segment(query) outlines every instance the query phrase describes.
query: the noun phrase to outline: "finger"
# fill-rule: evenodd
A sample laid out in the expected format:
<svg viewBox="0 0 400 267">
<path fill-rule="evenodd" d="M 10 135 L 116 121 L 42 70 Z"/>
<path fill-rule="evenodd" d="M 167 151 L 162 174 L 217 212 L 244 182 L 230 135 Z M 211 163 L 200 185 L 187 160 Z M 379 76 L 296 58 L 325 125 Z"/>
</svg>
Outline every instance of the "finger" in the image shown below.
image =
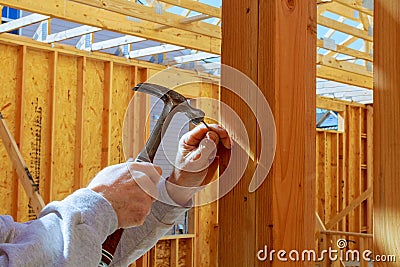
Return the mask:
<svg viewBox="0 0 400 267">
<path fill-rule="evenodd" d="M 231 141 L 228 132 L 224 128 L 219 125 L 214 124 L 210 124 L 209 127 L 213 132 L 217 133 L 222 144 L 223 144 L 225 148 L 230 149 L 231 149 Z"/>
<path fill-rule="evenodd" d="M 209 167 L 210 163 L 214 160 L 217 150 L 217 146 L 213 140 L 207 137 L 201 140 L 201 141 L 197 148 L 190 153 L 187 158 L 182 164 L 182 166 L 175 166 L 181 169 L 188 172 L 198 173 L 202 171 Z"/>
<path fill-rule="evenodd" d="M 193 146 L 197 146 L 200 142 L 205 136 L 209 130 L 210 129 L 218 135 L 221 142 L 224 146 L 225 148 L 230 149 L 231 149 L 231 141 L 228 133 L 224 128 L 219 125 L 215 124 L 210 124 L 208 129 L 205 125 L 201 124 L 189 132 L 185 134 L 182 138 L 182 141 L 187 145 Z"/>
<path fill-rule="evenodd" d="M 209 131 L 207 127 L 206 126 L 202 124 L 193 129 L 189 132 L 184 135 L 183 136 L 181 140 L 187 145 L 192 146 L 197 146 L 200 142 L 205 136 L 208 131 Z"/>
<path fill-rule="evenodd" d="M 214 142 L 216 146 L 217 145 L 218 145 L 220 139 L 217 133 L 213 131 L 210 131 L 206 133 L 206 137 L 204 137 Z"/>
</svg>

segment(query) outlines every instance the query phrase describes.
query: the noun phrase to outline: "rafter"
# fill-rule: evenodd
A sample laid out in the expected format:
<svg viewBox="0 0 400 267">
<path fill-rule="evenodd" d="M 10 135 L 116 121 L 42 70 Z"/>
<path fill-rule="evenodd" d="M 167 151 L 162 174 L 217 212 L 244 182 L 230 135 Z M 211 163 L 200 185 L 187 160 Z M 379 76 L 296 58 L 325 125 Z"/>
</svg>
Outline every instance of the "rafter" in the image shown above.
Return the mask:
<svg viewBox="0 0 400 267">
<path fill-rule="evenodd" d="M 0 25 L 0 33 L 7 32 L 17 29 L 46 20 L 50 18 L 49 16 L 39 15 L 41 14 L 33 14 L 17 19 L 11 21 Z"/>
<path fill-rule="evenodd" d="M 215 38 L 221 38 L 221 28 L 211 24 L 199 21 L 188 22 L 184 22 L 186 18 L 185 17 L 168 12 L 157 13 L 153 7 L 149 7 L 132 2 L 128 2 L 123 0 L 99 0 L 95 1 L 91 0 L 70 0 L 72 1 L 94 7 L 118 13 L 124 15 L 171 27 Z"/>
<path fill-rule="evenodd" d="M 357 97 L 372 97 L 373 95 L 373 91 L 371 90 L 365 90 L 363 91 L 342 92 L 334 92 L 335 99 L 336 98 L 340 98 Z"/>
<path fill-rule="evenodd" d="M 131 36 L 124 36 L 122 37 L 116 38 L 100 42 L 94 43 L 93 43 L 91 47 L 91 51 L 96 51 L 110 48 L 117 47 L 123 45 L 130 44 L 142 41 L 146 40 L 145 39 L 137 37 Z"/>
<path fill-rule="evenodd" d="M 325 11 L 329 11 L 349 19 L 356 21 L 360 21 L 360 18 L 355 17 L 355 11 L 360 12 L 357 10 L 355 10 L 347 6 L 339 4 L 340 3 L 334 2 L 332 2 L 328 5 L 326 5 L 325 10 Z"/>
<path fill-rule="evenodd" d="M 369 35 L 368 32 L 345 24 L 329 18 L 319 15 L 317 18 L 317 22 L 321 25 L 350 35 L 372 42 L 373 40 L 372 36 Z"/>
<path fill-rule="evenodd" d="M 206 53 L 202 52 L 204 53 L 190 54 L 191 55 L 178 56 L 167 60 L 162 63 L 166 65 L 171 65 L 185 63 L 192 62 L 209 58 L 218 57 L 218 55 L 207 53 Z"/>
<path fill-rule="evenodd" d="M 214 17 L 221 18 L 221 8 L 216 7 L 202 3 L 197 1 L 189 0 L 161 0 L 162 2 L 177 6 L 191 10 L 204 14 L 206 14 Z"/>
<path fill-rule="evenodd" d="M 201 35 L 177 29 L 169 29 L 161 31 L 153 30 L 156 24 L 143 21 L 139 22 L 131 19 L 125 15 L 122 15 L 117 13 L 70 1 L 60 0 L 49 1 L 45 0 L 37 0 L 33 1 L 27 0 L 0 0 L 0 4 L 11 7 L 36 13 L 41 13 L 45 15 L 100 28 L 129 35 L 132 35 L 165 43 L 169 43 L 197 50 L 219 54 L 221 49 L 221 39 Z"/>
<path fill-rule="evenodd" d="M 100 28 L 89 26 L 83 25 L 85 26 L 82 26 L 71 29 L 57 33 L 49 35 L 48 36 L 44 42 L 47 43 L 52 43 L 64 40 L 69 39 L 87 34 L 103 30 Z"/>
<path fill-rule="evenodd" d="M 359 92 L 363 92 L 367 91 L 370 92 L 370 90 L 360 88 L 352 87 L 346 86 L 348 87 L 339 87 L 323 88 L 317 89 L 316 92 L 318 95 L 321 94 L 325 94 L 342 93 Z"/>
<path fill-rule="evenodd" d="M 129 57 L 132 58 L 136 58 L 153 55 L 156 54 L 165 53 L 179 50 L 186 49 L 183 47 L 173 45 L 169 45 L 167 44 L 165 45 L 161 45 L 159 46 L 146 48 L 137 50 L 131 51 Z"/>
<path fill-rule="evenodd" d="M 373 10 L 366 8 L 358 3 L 357 1 L 353 0 L 333 0 L 336 2 L 349 7 L 356 10 L 371 16 L 373 16 Z"/>
<path fill-rule="evenodd" d="M 351 36 L 349 36 L 349 37 L 337 45 L 336 49 L 338 49 L 337 47 L 343 46 L 341 47 L 346 48 L 348 48 L 346 47 L 358 40 L 359 38 Z M 332 56 L 337 53 L 331 51 L 326 54 L 328 56 Z"/>
<path fill-rule="evenodd" d="M 186 17 L 180 20 L 180 23 L 184 24 L 188 24 L 199 21 L 206 19 L 211 18 L 211 16 L 203 14 L 198 15 L 189 17 Z M 157 28 L 155 29 L 160 30 L 170 28 L 172 27 L 164 25 Z"/>
<path fill-rule="evenodd" d="M 210 70 L 219 69 L 221 68 L 221 63 L 217 62 L 212 62 L 214 63 L 205 63 L 194 68 L 197 70 L 202 71 Z"/>
<path fill-rule="evenodd" d="M 336 44 L 336 49 L 330 51 L 336 52 L 342 54 L 348 55 L 356 58 L 366 60 L 371 62 L 373 61 L 373 57 L 369 54 L 365 52 L 363 52 L 353 49 L 347 47 L 347 46 Z M 317 46 L 321 48 L 328 49 L 324 47 L 323 40 L 318 39 L 317 42 Z M 333 53 L 329 54 L 328 52 L 328 56 L 335 53 Z"/>
</svg>

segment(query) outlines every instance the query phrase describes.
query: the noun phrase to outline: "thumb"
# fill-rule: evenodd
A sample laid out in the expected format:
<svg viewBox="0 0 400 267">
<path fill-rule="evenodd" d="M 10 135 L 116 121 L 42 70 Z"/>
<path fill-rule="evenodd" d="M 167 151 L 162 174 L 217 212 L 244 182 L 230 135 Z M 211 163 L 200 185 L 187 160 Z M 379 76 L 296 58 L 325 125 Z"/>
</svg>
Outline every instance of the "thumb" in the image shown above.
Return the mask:
<svg viewBox="0 0 400 267">
<path fill-rule="evenodd" d="M 190 172 L 199 172 L 209 167 L 210 163 L 213 162 L 216 155 L 217 149 L 216 145 L 219 140 L 217 133 L 208 132 L 204 138 L 200 142 L 197 148 L 194 150 L 187 156 L 183 166 L 180 166 L 182 170 Z"/>
</svg>

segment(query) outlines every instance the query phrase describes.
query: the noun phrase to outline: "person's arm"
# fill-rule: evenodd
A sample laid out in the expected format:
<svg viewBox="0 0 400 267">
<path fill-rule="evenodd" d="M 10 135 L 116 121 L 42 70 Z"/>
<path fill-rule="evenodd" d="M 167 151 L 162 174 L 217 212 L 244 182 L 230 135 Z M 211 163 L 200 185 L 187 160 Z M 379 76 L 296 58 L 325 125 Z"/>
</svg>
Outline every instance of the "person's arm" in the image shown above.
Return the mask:
<svg viewBox="0 0 400 267">
<path fill-rule="evenodd" d="M 226 130 L 216 125 L 209 125 L 212 131 L 204 127 L 198 127 L 183 136 L 180 141 L 179 148 L 176 160 L 175 168 L 167 182 L 161 181 L 158 186 L 158 194 L 157 201 L 153 203 L 151 212 L 146 219 L 143 225 L 125 230 L 115 253 L 111 266 L 116 267 L 127 266 L 140 257 L 153 247 L 157 242 L 174 224 L 177 218 L 192 206 L 191 200 L 194 194 L 201 188 L 200 185 L 209 182 L 215 172 L 218 162 L 214 160 L 216 155 L 217 149 L 216 145 L 221 141 L 225 148 L 230 149 L 230 140 Z"/>
<path fill-rule="evenodd" d="M 0 266 L 97 266 L 101 256 L 101 245 L 109 234 L 116 230 L 117 226 L 117 216 L 109 202 L 99 194 L 89 189 L 80 189 L 62 201 L 51 203 L 44 208 L 38 219 L 27 223 L 21 224 L 14 222 L 10 216 L 0 216 Z"/>
<path fill-rule="evenodd" d="M 183 214 L 188 208 L 181 207 L 175 203 L 175 201 L 171 199 L 165 188 L 165 181 L 161 181 L 158 186 L 158 200 L 153 203 L 152 208 L 143 225 L 136 227 L 125 229 L 115 253 L 111 266 L 114 267 L 121 266 L 127 266 L 142 256 L 156 244 L 158 240 L 168 232 L 175 223 L 177 218 Z M 191 206 L 191 202 L 189 202 L 187 206 Z M 165 203 L 171 203 L 171 205 Z"/>
<path fill-rule="evenodd" d="M 125 163 L 105 168 L 92 180 L 88 187 L 77 191 L 62 201 L 52 202 L 43 209 L 38 219 L 24 224 L 15 223 L 9 216 L 0 217 L 0 266 L 72 266 L 97 267 L 101 258 L 101 247 L 106 238 L 118 228 L 142 225 L 150 211 L 153 199 L 138 186 L 137 182 L 142 182 L 148 185 L 149 192 L 157 191 L 157 186 L 161 172 L 160 168 L 148 163 Z"/>
</svg>

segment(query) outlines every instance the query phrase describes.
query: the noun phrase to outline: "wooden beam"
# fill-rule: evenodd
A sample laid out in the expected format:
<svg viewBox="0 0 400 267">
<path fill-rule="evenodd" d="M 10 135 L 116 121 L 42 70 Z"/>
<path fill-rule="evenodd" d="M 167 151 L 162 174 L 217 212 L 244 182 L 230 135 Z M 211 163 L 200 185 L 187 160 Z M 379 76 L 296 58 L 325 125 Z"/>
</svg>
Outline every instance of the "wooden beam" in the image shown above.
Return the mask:
<svg viewBox="0 0 400 267">
<path fill-rule="evenodd" d="M 329 50 L 342 54 L 348 55 L 359 59 L 363 59 L 368 61 L 371 62 L 373 61 L 373 57 L 369 54 L 365 52 L 364 52 L 349 48 L 346 46 L 338 44 L 336 44 L 336 49 L 332 50 L 325 47 L 324 48 L 323 40 L 318 39 L 317 41 L 317 45 L 319 48 L 323 48 Z"/>
<path fill-rule="evenodd" d="M 350 19 L 354 21 L 360 21 L 360 20 L 359 16 L 358 19 L 355 14 L 357 11 L 347 6 L 342 5 L 336 2 L 332 2 L 328 5 L 323 5 L 326 6 L 326 10 L 334 13 L 344 17 Z"/>
<path fill-rule="evenodd" d="M 72 1 L 94 7 L 110 11 L 127 16 L 163 25 L 168 26 L 187 31 L 215 38 L 221 38 L 221 27 L 200 21 L 185 22 L 185 17 L 168 12 L 156 13 L 153 7 L 149 7 L 133 2 L 128 2 L 124 0 L 72 0 Z"/>
<path fill-rule="evenodd" d="M 374 11 L 370 9 L 366 8 L 360 4 L 359 3 L 358 1 L 354 0 L 332 0 L 340 4 L 351 8 L 358 11 L 366 14 L 372 16 L 374 15 Z"/>
<path fill-rule="evenodd" d="M 340 101 L 324 97 L 317 96 L 316 101 L 316 107 L 319 108 L 323 109 L 332 110 L 339 112 L 344 112 L 346 109 L 346 103 L 345 103 L 342 101 Z"/>
<path fill-rule="evenodd" d="M 91 33 L 103 30 L 100 28 L 89 26 L 82 26 L 74 28 L 70 29 L 60 32 L 49 35 L 44 42 L 47 43 L 52 43 L 60 41 L 65 40 Z"/>
<path fill-rule="evenodd" d="M 373 74 L 373 73 L 367 70 L 366 67 L 358 64 L 352 63 L 345 61 L 340 61 L 334 58 L 329 56 L 317 55 L 317 65 L 325 66 L 330 67 L 336 69 L 343 70 L 350 73 L 353 73 L 361 75 L 372 78 Z"/>
<path fill-rule="evenodd" d="M 372 187 L 370 187 L 351 202 L 348 206 L 333 217 L 326 225 L 326 229 L 330 229 L 333 227 L 341 220 L 357 207 L 364 201 L 369 197 L 372 195 L 372 191 L 373 191 Z"/>
<path fill-rule="evenodd" d="M 319 66 L 317 69 L 317 77 L 333 81 L 360 87 L 371 89 L 373 88 L 373 79 L 370 77 L 353 73 L 350 73 L 346 71 L 333 68 L 326 66 Z"/>
<path fill-rule="evenodd" d="M 206 14 L 214 17 L 221 18 L 221 8 L 216 7 L 202 3 L 202 2 L 191 0 L 161 0 L 162 2 L 170 4 L 174 6 L 178 6 L 184 8 L 204 14 Z"/>
<path fill-rule="evenodd" d="M 142 38 L 131 36 L 126 35 L 126 36 L 121 37 L 108 40 L 100 42 L 94 43 L 91 46 L 91 51 L 97 51 L 110 48 L 117 47 L 123 45 L 130 44 L 143 41 L 146 39 Z"/>
<path fill-rule="evenodd" d="M 53 172 L 54 162 L 53 164 L 54 148 L 53 144 L 54 142 L 54 132 L 55 108 L 55 103 L 56 97 L 55 92 L 57 80 L 57 74 L 58 52 L 49 52 L 49 90 L 47 100 L 48 120 L 47 135 L 45 155 L 46 160 L 45 163 L 44 191 L 44 199 L 45 203 L 49 203 L 53 198 L 52 193 Z"/>
<path fill-rule="evenodd" d="M 230 106 L 241 118 L 245 125 L 250 142 L 250 150 L 255 156 L 254 161 L 250 160 L 244 175 L 235 188 L 219 201 L 219 249 L 218 254 L 219 266 L 287 266 L 288 263 L 277 260 L 264 262 L 257 260 L 257 253 L 267 245 L 269 250 L 289 250 L 296 249 L 300 251 L 315 247 L 315 161 L 315 109 L 316 13 L 315 0 L 293 1 L 271 0 L 267 1 L 237 0 L 235 1 L 223 1 L 223 19 L 222 63 L 229 65 L 248 75 L 258 86 L 267 99 L 275 117 L 277 140 L 275 158 L 272 169 L 264 183 L 253 194 L 248 191 L 250 181 L 256 167 L 258 154 L 260 150 L 261 134 L 257 126 L 257 120 L 244 102 L 227 89 L 221 88 L 221 101 Z M 222 84 L 238 83 L 237 77 L 225 77 L 223 69 L 221 75 Z M 314 266 L 314 262 L 291 262 L 291 266 Z M 256 97 L 255 90 L 248 90 L 249 97 Z M 229 114 L 221 114 L 222 118 L 229 118 Z M 242 162 L 233 163 L 234 167 L 239 166 Z M 221 169 L 226 166 L 223 162 Z M 230 133 L 235 135 L 244 133 Z"/>
<path fill-rule="evenodd" d="M 374 33 L 375 40 L 374 45 L 374 62 L 376 67 L 374 73 L 374 119 L 373 123 L 374 179 L 374 232 L 374 255 L 400 255 L 400 247 L 398 244 L 398 238 L 400 234 L 399 224 L 400 220 L 400 178 L 400 125 L 396 122 L 400 120 L 400 89 L 399 91 L 400 78 L 398 66 L 400 62 L 400 26 L 399 22 L 400 18 L 400 0 L 375 0 Z M 391 265 L 384 262 L 375 262 L 373 266 L 381 267 Z"/>
<path fill-rule="evenodd" d="M 131 51 L 129 55 L 130 58 L 136 58 L 143 57 L 156 54 L 165 53 L 179 50 L 186 49 L 183 47 L 172 45 L 165 44 L 167 45 L 162 45 L 158 46 L 145 48 L 137 50 Z"/>
<path fill-rule="evenodd" d="M 373 235 L 371 234 L 363 233 L 353 232 L 349 232 L 335 231 L 327 230 L 325 231 L 321 231 L 321 233 L 331 235 L 348 236 L 356 237 L 373 238 Z"/>
<path fill-rule="evenodd" d="M 11 21 L 0 25 L 0 33 L 7 32 L 24 27 L 33 24 L 49 19 L 51 17 L 38 14 L 32 14 L 27 16 L 17 19 Z"/>
<path fill-rule="evenodd" d="M 20 46 L 18 50 L 17 77 L 16 76 L 17 87 L 16 98 L 15 121 L 15 132 L 14 137 L 16 141 L 18 148 L 21 149 L 22 145 L 23 122 L 24 120 L 24 108 L 23 101 L 25 93 L 26 67 L 26 62 L 27 46 Z M 14 172 L 13 182 L 12 189 L 12 217 L 19 219 L 21 214 L 19 210 L 20 186 L 18 182 L 18 176 L 17 172 Z"/>
<path fill-rule="evenodd" d="M 201 65 L 195 67 L 196 70 L 203 71 L 218 69 L 222 68 L 221 67 L 221 63 L 217 62 L 213 62 L 211 63 L 205 63 Z"/>
<path fill-rule="evenodd" d="M 136 36 L 165 43 L 169 43 L 201 51 L 219 54 L 221 41 L 220 39 L 193 33 L 177 29 L 168 29 L 160 31 L 153 29 L 158 24 L 142 21 L 138 22 L 124 15 L 90 6 L 70 1 L 56 0 L 49 2 L 45 0 L 38 0 L 33 2 L 28 0 L 0 0 L 0 4 L 11 7 L 36 13 L 39 13 L 53 17 L 100 28 L 124 34 Z"/>
<path fill-rule="evenodd" d="M 111 121 L 110 110 L 112 102 L 113 75 L 113 69 L 114 65 L 112 61 L 104 63 L 104 82 L 103 105 L 103 114 L 102 119 L 103 117 L 102 126 L 102 150 L 101 165 L 103 169 L 110 164 L 110 149 L 109 149 L 111 141 L 110 142 L 111 130 Z"/>
<path fill-rule="evenodd" d="M 360 38 L 371 42 L 373 41 L 373 37 L 368 34 L 368 31 L 362 30 L 337 21 L 323 16 L 319 15 L 317 20 L 318 24 L 326 27 L 332 29 Z"/>
<path fill-rule="evenodd" d="M 193 54 L 183 56 L 179 56 L 165 60 L 163 63 L 165 65 L 172 65 L 185 63 L 197 61 L 206 59 L 208 58 L 219 57 L 219 55 L 212 54 L 210 53 L 203 53 L 205 52 L 201 53 Z"/>
<path fill-rule="evenodd" d="M 19 177 L 22 185 L 29 199 L 31 205 L 37 217 L 45 205 L 43 200 L 39 192 L 38 184 L 36 185 L 29 171 L 14 139 L 3 117 L 0 112 L 0 136 L 4 145 L 15 170 Z"/>
<path fill-rule="evenodd" d="M 74 177 L 73 190 L 77 190 L 83 186 L 83 133 L 84 117 L 85 93 L 86 61 L 86 57 L 78 58 L 77 71 L 77 80 L 76 103 L 76 113 L 75 136 L 75 144 L 74 167 Z"/>
<path fill-rule="evenodd" d="M 352 36 L 348 36 L 346 39 L 339 43 L 340 46 L 342 46 L 346 47 L 358 40 L 359 38 Z M 332 56 L 337 53 L 333 52 L 335 51 L 331 51 L 324 55 Z"/>
</svg>

